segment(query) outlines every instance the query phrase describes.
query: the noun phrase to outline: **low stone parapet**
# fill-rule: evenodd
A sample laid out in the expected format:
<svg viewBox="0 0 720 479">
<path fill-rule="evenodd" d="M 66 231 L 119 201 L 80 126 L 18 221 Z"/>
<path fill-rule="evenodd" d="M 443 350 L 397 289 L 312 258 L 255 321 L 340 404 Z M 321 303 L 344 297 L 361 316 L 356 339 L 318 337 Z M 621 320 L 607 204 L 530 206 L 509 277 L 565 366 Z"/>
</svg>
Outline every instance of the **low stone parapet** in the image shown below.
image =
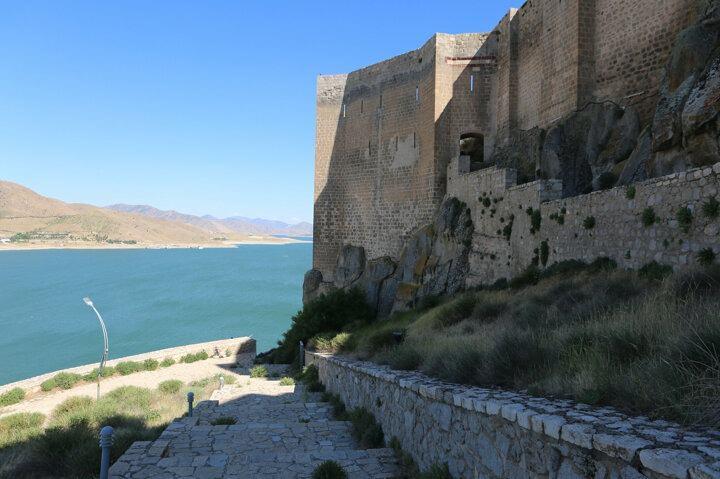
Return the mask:
<svg viewBox="0 0 720 479">
<path fill-rule="evenodd" d="M 417 372 L 392 370 L 384 366 L 343 357 L 307 352 L 305 361 L 318 367 L 320 379 L 329 391 L 340 396 L 348 408 L 364 407 L 374 414 L 383 429 L 387 440 L 394 436 L 423 470 L 437 463 L 447 463 L 453 476 L 466 478 L 553 478 L 636 479 L 641 478 L 720 479 L 720 432 L 706 428 L 689 429 L 668 421 L 628 416 L 611 407 L 594 407 L 568 400 L 538 398 L 515 392 L 459 385 L 436 380 Z"/>
<path fill-rule="evenodd" d="M 256 341 L 250 337 L 239 337 L 237 338 L 225 339 L 179 346 L 114 359 L 107 361 L 106 366 L 116 366 L 119 362 L 130 361 L 140 362 L 149 359 L 154 359 L 160 361 L 166 358 L 170 358 L 176 361 L 188 354 L 193 354 L 204 351 L 211 357 L 215 356 L 226 357 L 232 363 L 242 366 L 248 366 L 252 364 L 256 355 Z M 4 385 L 0 385 L 0 393 L 17 387 L 30 391 L 39 390 L 42 382 L 61 372 L 66 372 L 80 374 L 88 374 L 98 367 L 98 363 L 93 363 L 51 372 Z"/>
</svg>

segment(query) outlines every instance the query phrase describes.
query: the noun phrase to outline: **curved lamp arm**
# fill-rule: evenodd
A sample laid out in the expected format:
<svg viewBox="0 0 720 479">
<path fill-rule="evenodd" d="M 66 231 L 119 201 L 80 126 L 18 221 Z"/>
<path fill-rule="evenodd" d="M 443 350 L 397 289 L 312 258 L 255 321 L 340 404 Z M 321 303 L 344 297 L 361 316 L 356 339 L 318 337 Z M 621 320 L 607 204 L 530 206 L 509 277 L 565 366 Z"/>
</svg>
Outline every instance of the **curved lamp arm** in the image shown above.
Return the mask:
<svg viewBox="0 0 720 479">
<path fill-rule="evenodd" d="M 103 319 L 98 311 L 95 307 L 93 302 L 88 296 L 82 299 L 85 303 L 85 304 L 92 308 L 96 315 L 101 327 L 103 335 L 103 352 L 100 363 L 98 371 L 98 391 L 97 395 L 99 400 L 99 384 L 101 375 L 108 357 L 109 350 L 109 346 L 107 330 Z"/>
</svg>

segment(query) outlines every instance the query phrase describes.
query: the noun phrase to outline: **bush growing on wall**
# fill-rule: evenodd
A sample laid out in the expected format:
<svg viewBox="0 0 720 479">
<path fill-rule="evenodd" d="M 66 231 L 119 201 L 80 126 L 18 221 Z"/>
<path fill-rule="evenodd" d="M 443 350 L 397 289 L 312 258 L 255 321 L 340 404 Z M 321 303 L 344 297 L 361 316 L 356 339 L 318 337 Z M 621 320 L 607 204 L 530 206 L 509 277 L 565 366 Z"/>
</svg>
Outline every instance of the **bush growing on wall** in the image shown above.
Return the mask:
<svg viewBox="0 0 720 479">
<path fill-rule="evenodd" d="M 679 224 L 683 232 L 688 233 L 693 219 L 693 215 L 691 211 L 688 207 L 681 207 L 677 212 L 676 216 Z"/>
<path fill-rule="evenodd" d="M 583 227 L 588 230 L 593 229 L 596 223 L 596 220 L 594 216 L 589 216 L 584 219 L 583 223 Z"/>
<path fill-rule="evenodd" d="M 653 225 L 657 221 L 657 217 L 652 207 L 648 207 L 643 210 L 641 218 L 642 222 L 645 227 L 649 227 Z"/>
<path fill-rule="evenodd" d="M 720 203 L 715 198 L 711 198 L 702 205 L 702 210 L 705 217 L 712 219 L 717 218 L 720 213 Z"/>
</svg>

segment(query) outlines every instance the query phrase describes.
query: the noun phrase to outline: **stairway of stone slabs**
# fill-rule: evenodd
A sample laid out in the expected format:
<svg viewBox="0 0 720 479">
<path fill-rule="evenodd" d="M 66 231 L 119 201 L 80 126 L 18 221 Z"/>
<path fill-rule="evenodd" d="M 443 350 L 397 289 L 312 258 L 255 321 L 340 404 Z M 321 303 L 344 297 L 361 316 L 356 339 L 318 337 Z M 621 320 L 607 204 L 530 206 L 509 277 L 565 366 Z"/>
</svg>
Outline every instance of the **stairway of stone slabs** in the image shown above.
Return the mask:
<svg viewBox="0 0 720 479">
<path fill-rule="evenodd" d="M 361 449 L 352 436 L 350 422 L 333 420 L 330 404 L 321 402 L 320 394 L 307 392 L 302 385 L 280 386 L 279 381 L 241 376 L 239 382 L 215 391 L 209 400 L 198 403 L 192 418 L 180 418 L 171 423 L 156 441 L 137 441 L 110 468 L 110 478 L 152 479 L 191 478 L 211 479 L 216 478 L 310 478 L 316 466 L 327 460 L 334 460 L 344 468 L 350 478 L 388 478 L 397 477 L 399 470 L 393 450 L 388 448 L 372 449 Z M 229 422 L 228 417 L 234 419 L 235 425 L 219 424 Z"/>
</svg>

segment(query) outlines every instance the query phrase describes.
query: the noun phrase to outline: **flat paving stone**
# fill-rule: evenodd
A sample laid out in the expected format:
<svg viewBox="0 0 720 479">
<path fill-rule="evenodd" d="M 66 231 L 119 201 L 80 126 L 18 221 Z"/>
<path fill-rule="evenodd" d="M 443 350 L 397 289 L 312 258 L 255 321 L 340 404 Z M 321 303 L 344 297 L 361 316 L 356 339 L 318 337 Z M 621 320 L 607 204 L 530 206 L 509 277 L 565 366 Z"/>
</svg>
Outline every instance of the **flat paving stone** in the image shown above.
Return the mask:
<svg viewBox="0 0 720 479">
<path fill-rule="evenodd" d="M 195 409 L 193 418 L 182 418 L 171 423 L 155 441 L 135 442 L 111 468 L 110 477 L 116 479 L 163 478 L 171 479 L 180 478 L 230 479 L 243 478 L 309 478 L 316 467 L 327 459 L 337 461 L 352 479 L 376 479 L 396 477 L 399 470 L 394 452 L 389 448 L 362 450 L 352 436 L 350 422 L 334 421 L 329 404 L 321 402 L 319 394 L 306 392 L 301 385 L 280 386 L 278 381 L 245 377 L 236 383 L 215 391 L 209 401 L 200 402 Z M 212 424 L 222 418 L 224 423 L 231 417 L 235 424 Z"/>
</svg>

